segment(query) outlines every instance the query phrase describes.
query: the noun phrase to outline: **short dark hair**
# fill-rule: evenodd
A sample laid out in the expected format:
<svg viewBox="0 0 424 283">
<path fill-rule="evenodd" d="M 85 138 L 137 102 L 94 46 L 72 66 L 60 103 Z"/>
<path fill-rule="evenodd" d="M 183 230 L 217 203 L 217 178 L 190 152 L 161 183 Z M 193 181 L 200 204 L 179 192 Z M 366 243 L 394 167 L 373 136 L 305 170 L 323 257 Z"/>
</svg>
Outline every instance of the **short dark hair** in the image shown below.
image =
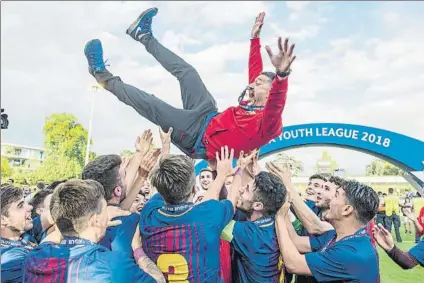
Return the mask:
<svg viewBox="0 0 424 283">
<path fill-rule="evenodd" d="M 111 200 L 114 189 L 122 184 L 120 178 L 119 171 L 122 160 L 120 156 L 112 154 L 114 155 L 102 155 L 91 161 L 84 167 L 82 174 L 82 179 L 85 180 L 89 179 L 94 180 L 98 182 L 103 186 L 105 193 L 105 197 L 107 201 Z"/>
<path fill-rule="evenodd" d="M 161 157 L 158 166 L 152 170 L 150 178 L 152 186 L 156 188 L 157 190 L 167 203 L 174 205 L 186 201 L 191 194 L 192 190 L 196 183 L 196 177 L 194 171 L 194 166 L 190 158 L 184 155 L 178 155 L 172 154 Z"/>
<path fill-rule="evenodd" d="M 199 173 L 199 175 L 204 172 L 209 172 L 213 174 L 213 172 L 211 168 L 210 167 L 206 167 L 206 168 L 201 169 Z"/>
<path fill-rule="evenodd" d="M 44 182 L 38 181 L 40 182 L 37 182 L 36 186 L 38 190 L 42 190 L 45 189 L 46 186 L 45 186 Z"/>
<path fill-rule="evenodd" d="M 389 188 L 388 191 L 391 195 L 392 194 L 394 193 L 394 189 L 393 188 Z"/>
<path fill-rule="evenodd" d="M 23 198 L 23 192 L 21 189 L 14 187 L 10 185 L 6 185 L 1 187 L 0 191 L 1 209 L 1 215 L 8 217 L 9 215 L 8 211 L 11 204 Z"/>
<path fill-rule="evenodd" d="M 86 228 L 88 218 L 95 214 L 99 214 L 102 209 L 102 200 L 104 197 L 104 190 L 100 183 L 92 180 L 78 180 L 70 180 L 64 183 L 60 184 L 54 192 L 51 200 L 50 209 L 52 217 L 56 224 L 59 230 L 63 236 L 78 236 L 78 234 Z"/>
<path fill-rule="evenodd" d="M 53 193 L 53 190 L 49 189 L 46 188 L 46 189 L 39 191 L 35 194 L 29 202 L 29 203 L 33 208 L 31 212 L 31 217 L 34 218 L 40 215 L 36 212 L 36 209 L 42 205 L 44 201 L 47 196 Z"/>
<path fill-rule="evenodd" d="M 377 214 L 379 205 L 379 199 L 377 193 L 370 187 L 355 180 L 349 180 L 344 183 L 343 188 L 345 192 L 348 203 L 356 210 L 357 218 L 362 224 L 368 223 Z"/>
<path fill-rule="evenodd" d="M 47 190 L 51 190 L 54 191 L 58 185 L 59 185 L 67 181 L 67 179 L 62 179 L 64 180 L 60 180 L 52 182 L 51 184 L 46 187 Z"/>
<path fill-rule="evenodd" d="M 328 182 L 330 182 L 334 184 L 339 187 L 342 187 L 345 181 L 345 180 L 340 177 L 336 176 L 331 176 L 328 180 Z"/>
<path fill-rule="evenodd" d="M 279 178 L 271 173 L 263 171 L 256 175 L 254 180 L 255 190 L 255 197 L 253 201 L 262 202 L 264 206 L 264 216 L 275 214 L 281 207 L 285 201 L 287 192 L 286 188 Z"/>
<path fill-rule="evenodd" d="M 272 82 L 274 79 L 276 74 L 272 72 L 263 72 L 260 74 L 267 76 Z"/>
<path fill-rule="evenodd" d="M 320 179 L 324 181 L 325 183 L 327 180 L 327 178 L 320 174 L 315 174 L 309 177 L 309 181 L 311 181 L 313 179 Z"/>
</svg>

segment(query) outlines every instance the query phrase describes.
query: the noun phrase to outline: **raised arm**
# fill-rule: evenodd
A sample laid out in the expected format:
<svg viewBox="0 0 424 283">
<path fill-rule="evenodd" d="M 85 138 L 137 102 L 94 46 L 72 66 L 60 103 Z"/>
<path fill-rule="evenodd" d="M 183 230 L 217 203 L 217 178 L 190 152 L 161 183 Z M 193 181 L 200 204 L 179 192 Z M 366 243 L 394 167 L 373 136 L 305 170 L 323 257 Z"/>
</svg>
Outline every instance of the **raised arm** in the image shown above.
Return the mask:
<svg viewBox="0 0 424 283">
<path fill-rule="evenodd" d="M 373 228 L 373 234 L 376 241 L 381 248 L 386 251 L 386 252 L 391 259 L 403 269 L 411 269 L 419 264 L 416 258 L 409 253 L 408 252 L 404 252 L 394 245 L 393 239 L 391 233 L 384 228 L 381 224 L 379 224 Z"/>
<path fill-rule="evenodd" d="M 330 230 L 333 230 L 334 228 L 330 223 L 320 220 L 316 214 L 306 205 L 299 195 L 297 191 L 294 187 L 291 181 L 290 171 L 286 168 L 272 162 L 268 162 L 265 167 L 272 173 L 278 176 L 283 182 L 285 186 L 290 193 L 292 197 L 292 205 L 295 211 L 298 218 L 309 234 L 314 235 L 320 235 Z"/>
<path fill-rule="evenodd" d="M 279 238 L 280 239 L 283 232 L 279 230 L 284 226 L 281 222 L 284 221 L 286 225 L 288 234 L 289 234 L 290 238 L 295 246 L 299 252 L 299 253 L 304 254 L 312 251 L 309 239 L 309 237 L 303 236 L 299 236 L 296 232 L 291 222 L 288 213 L 285 218 L 284 220 L 281 215 L 277 213 L 276 218 L 276 228 L 277 238 Z M 284 242 L 279 242 L 279 246 L 284 245 Z"/>
<path fill-rule="evenodd" d="M 259 38 L 265 15 L 263 11 L 256 18 L 255 22 L 252 28 L 251 34 L 251 38 L 248 68 L 249 74 L 249 84 L 253 83 L 255 80 L 261 73 L 263 69 L 263 64 L 261 55 L 260 50 L 261 47 L 260 42 L 260 38 Z"/>
<path fill-rule="evenodd" d="M 232 165 L 234 154 L 234 149 L 229 150 L 227 146 L 224 147 L 221 147 L 221 152 L 216 154 L 217 166 L 216 164 L 217 175 L 215 179 L 205 194 L 203 198 L 202 202 L 213 199 L 214 200 L 218 200 L 221 191 L 225 183 L 227 176 L 231 173 L 232 169 Z"/>
<path fill-rule="evenodd" d="M 277 54 L 274 54 L 269 46 L 265 46 L 272 64 L 276 69 L 276 75 L 272 83 L 268 98 L 264 108 L 264 123 L 263 132 L 281 132 L 282 128 L 281 117 L 283 112 L 287 96 L 288 82 L 288 76 L 290 72 L 290 67 L 296 57 L 293 53 L 295 45 L 293 44 L 288 48 L 289 40 L 286 38 L 283 45 L 281 37 L 278 40 L 278 44 L 279 50 Z"/>
</svg>

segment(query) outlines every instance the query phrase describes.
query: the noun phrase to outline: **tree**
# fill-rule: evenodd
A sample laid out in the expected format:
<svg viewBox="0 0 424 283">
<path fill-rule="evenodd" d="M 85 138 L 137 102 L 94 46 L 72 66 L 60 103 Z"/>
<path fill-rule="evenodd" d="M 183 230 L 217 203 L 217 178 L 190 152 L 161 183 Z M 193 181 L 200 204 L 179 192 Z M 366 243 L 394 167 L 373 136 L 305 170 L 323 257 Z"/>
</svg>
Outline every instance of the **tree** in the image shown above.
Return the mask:
<svg viewBox="0 0 424 283">
<path fill-rule="evenodd" d="M 11 176 L 13 172 L 13 169 L 10 167 L 9 162 L 6 157 L 1 157 L 1 177 L 3 178 L 7 178 Z"/>
<path fill-rule="evenodd" d="M 404 171 L 388 162 L 380 159 L 375 159 L 366 168 L 366 175 L 369 176 L 400 176 L 404 174 Z"/>
<path fill-rule="evenodd" d="M 303 166 L 302 162 L 295 159 L 294 158 L 283 153 L 278 153 L 276 157 L 274 158 L 273 162 L 291 168 L 292 176 L 299 176 L 299 175 L 303 170 Z"/>
<path fill-rule="evenodd" d="M 47 118 L 43 130 L 45 137 L 46 158 L 37 173 L 39 179 L 49 182 L 60 179 L 78 178 L 85 164 L 85 155 L 87 143 L 88 132 L 77 120 L 75 116 L 67 113 L 62 113 L 58 114 L 53 114 Z M 95 154 L 90 152 L 90 158 L 94 158 Z"/>
<path fill-rule="evenodd" d="M 62 154 L 78 162 L 82 168 L 84 165 L 88 134 L 87 130 L 79 123 L 74 115 L 66 113 L 62 113 L 58 114 L 53 114 L 46 118 L 46 122 L 43 128 L 43 131 L 45 135 L 45 139 L 44 141 L 46 150 L 50 152 L 47 154 L 56 153 Z M 91 145 L 92 141 L 90 141 Z"/>
</svg>

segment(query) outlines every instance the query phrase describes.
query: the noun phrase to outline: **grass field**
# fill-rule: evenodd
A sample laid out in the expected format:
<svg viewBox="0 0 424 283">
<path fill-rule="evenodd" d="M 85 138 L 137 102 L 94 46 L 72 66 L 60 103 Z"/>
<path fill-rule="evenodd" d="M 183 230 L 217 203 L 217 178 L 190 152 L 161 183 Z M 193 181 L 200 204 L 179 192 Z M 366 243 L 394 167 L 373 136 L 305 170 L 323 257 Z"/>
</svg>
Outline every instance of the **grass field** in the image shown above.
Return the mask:
<svg viewBox="0 0 424 283">
<path fill-rule="evenodd" d="M 402 269 L 390 259 L 382 249 L 378 248 L 380 259 L 380 267 L 381 283 L 420 283 L 424 282 L 424 268 L 418 266 L 411 270 L 404 270 Z M 414 235 L 405 235 L 403 227 L 401 227 L 401 237 L 404 242 L 396 245 L 404 251 L 407 251 L 416 244 L 414 243 L 415 237 Z M 394 231 L 392 230 L 393 236 L 395 240 Z"/>
</svg>

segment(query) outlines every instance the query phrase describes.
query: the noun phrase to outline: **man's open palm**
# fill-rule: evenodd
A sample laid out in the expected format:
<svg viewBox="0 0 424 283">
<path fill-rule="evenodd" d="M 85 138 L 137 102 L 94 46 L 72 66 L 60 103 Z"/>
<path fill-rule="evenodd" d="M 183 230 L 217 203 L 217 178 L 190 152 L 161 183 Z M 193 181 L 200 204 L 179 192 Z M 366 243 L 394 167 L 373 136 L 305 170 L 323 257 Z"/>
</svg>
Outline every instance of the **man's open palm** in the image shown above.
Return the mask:
<svg viewBox="0 0 424 283">
<path fill-rule="evenodd" d="M 278 51 L 275 55 L 269 46 L 266 46 L 266 50 L 270 58 L 272 64 L 276 69 L 277 71 L 282 72 L 287 72 L 290 68 L 291 65 L 296 58 L 297 57 L 293 55 L 295 44 L 292 44 L 289 48 L 289 39 L 285 37 L 284 44 L 282 43 L 282 39 L 280 36 L 278 39 Z"/>
</svg>

